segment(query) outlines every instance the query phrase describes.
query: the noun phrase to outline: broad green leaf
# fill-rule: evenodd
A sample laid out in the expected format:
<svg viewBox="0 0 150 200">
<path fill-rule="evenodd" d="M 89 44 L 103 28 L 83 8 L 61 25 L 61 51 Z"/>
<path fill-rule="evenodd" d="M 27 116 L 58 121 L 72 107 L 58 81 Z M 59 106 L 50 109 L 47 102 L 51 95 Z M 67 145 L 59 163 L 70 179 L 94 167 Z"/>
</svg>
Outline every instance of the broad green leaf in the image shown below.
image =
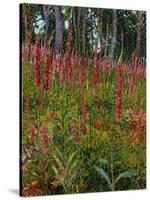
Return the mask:
<svg viewBox="0 0 150 200">
<path fill-rule="evenodd" d="M 107 165 L 109 163 L 108 160 L 104 159 L 100 159 L 99 161 L 101 165 L 102 164 Z"/>
<path fill-rule="evenodd" d="M 106 172 L 102 169 L 97 167 L 95 167 L 96 171 L 100 173 L 100 174 L 107 182 L 110 189 L 112 190 L 112 184 L 109 177 Z"/>
<path fill-rule="evenodd" d="M 119 175 L 116 179 L 115 182 L 116 184 L 120 179 L 125 178 L 131 178 L 132 176 L 136 176 L 134 175 L 136 174 L 131 171 L 128 170 L 120 174 Z"/>
<path fill-rule="evenodd" d="M 70 187 L 72 184 L 73 178 L 74 180 L 77 175 L 77 172 L 75 171 L 69 178 L 68 180 L 67 178 L 67 185 Z"/>
<path fill-rule="evenodd" d="M 70 164 L 77 152 L 73 152 L 69 157 L 69 158 L 67 162 L 65 172 L 64 174 L 65 180 L 68 174 L 69 166 Z"/>
<path fill-rule="evenodd" d="M 55 147 L 54 147 L 56 151 L 56 152 L 60 158 L 62 160 L 64 156 L 63 155 L 57 146 L 55 144 Z"/>
<path fill-rule="evenodd" d="M 54 154 L 53 155 L 53 156 L 60 168 L 61 166 L 62 168 L 62 163 L 60 159 Z"/>
</svg>

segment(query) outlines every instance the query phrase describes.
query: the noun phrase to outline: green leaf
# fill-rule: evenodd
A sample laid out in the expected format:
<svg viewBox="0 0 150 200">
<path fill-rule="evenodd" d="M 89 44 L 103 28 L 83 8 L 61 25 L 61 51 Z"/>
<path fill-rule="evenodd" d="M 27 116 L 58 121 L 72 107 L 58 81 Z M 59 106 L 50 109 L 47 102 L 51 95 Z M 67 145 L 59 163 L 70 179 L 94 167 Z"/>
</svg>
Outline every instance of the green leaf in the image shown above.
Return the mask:
<svg viewBox="0 0 150 200">
<path fill-rule="evenodd" d="M 56 167 L 53 166 L 52 168 L 54 171 L 57 178 L 59 182 L 63 187 L 66 193 L 67 190 L 65 186 L 64 182 L 61 176 L 56 168 Z"/>
<path fill-rule="evenodd" d="M 101 165 L 102 164 L 107 165 L 108 164 L 108 160 L 104 159 L 100 159 L 99 161 Z"/>
<path fill-rule="evenodd" d="M 54 171 L 56 176 L 59 177 L 59 173 L 57 169 L 55 168 L 57 167 L 52 166 L 52 168 Z"/>
<path fill-rule="evenodd" d="M 77 174 L 77 172 L 74 172 L 67 181 L 67 185 L 70 187 L 72 184 L 73 178 L 74 180 Z"/>
<path fill-rule="evenodd" d="M 62 161 L 64 157 L 63 155 L 57 146 L 55 145 L 54 147 L 56 151 L 56 152 L 60 158 Z M 53 153 L 53 155 L 54 155 L 54 154 Z"/>
<path fill-rule="evenodd" d="M 115 181 L 115 185 L 120 179 L 125 178 L 132 178 L 130 177 L 135 176 L 135 173 L 131 171 L 128 170 L 120 174 L 119 175 L 116 179 Z"/>
<path fill-rule="evenodd" d="M 68 173 L 69 167 L 70 164 L 77 152 L 73 152 L 69 157 L 68 162 L 67 160 L 66 168 L 64 174 L 64 178 L 66 179 Z"/>
<path fill-rule="evenodd" d="M 53 155 L 53 156 L 60 168 L 61 166 L 62 168 L 62 163 L 60 159 L 54 154 Z"/>
<path fill-rule="evenodd" d="M 112 184 L 109 177 L 106 172 L 102 169 L 101 168 L 95 167 L 96 170 L 99 174 L 100 172 L 100 174 L 107 182 L 110 189 L 112 190 Z"/>
</svg>

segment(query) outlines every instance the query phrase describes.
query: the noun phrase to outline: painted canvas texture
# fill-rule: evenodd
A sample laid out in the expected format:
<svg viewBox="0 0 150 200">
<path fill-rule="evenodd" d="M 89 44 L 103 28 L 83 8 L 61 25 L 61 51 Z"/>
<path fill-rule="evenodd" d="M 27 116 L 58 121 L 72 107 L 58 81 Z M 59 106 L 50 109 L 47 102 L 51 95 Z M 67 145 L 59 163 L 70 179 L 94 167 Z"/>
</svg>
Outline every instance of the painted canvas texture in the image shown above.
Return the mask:
<svg viewBox="0 0 150 200">
<path fill-rule="evenodd" d="M 85 193 L 142 189 L 146 188 L 146 11 L 108 9 L 81 7 L 30 4 L 21 4 L 20 7 L 20 195 L 26 197 L 30 196 Z"/>
</svg>

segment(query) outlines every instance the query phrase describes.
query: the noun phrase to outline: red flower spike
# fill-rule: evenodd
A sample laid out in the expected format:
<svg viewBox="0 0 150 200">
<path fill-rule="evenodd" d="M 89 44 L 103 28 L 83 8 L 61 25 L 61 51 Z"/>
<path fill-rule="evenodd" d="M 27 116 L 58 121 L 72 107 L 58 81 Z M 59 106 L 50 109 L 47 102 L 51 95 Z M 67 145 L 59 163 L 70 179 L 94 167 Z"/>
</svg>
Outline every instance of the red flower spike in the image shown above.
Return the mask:
<svg viewBox="0 0 150 200">
<path fill-rule="evenodd" d="M 35 125 L 33 123 L 32 128 L 31 138 L 32 142 L 34 142 L 35 130 Z"/>
<path fill-rule="evenodd" d="M 97 47 L 96 45 L 94 56 L 94 70 L 93 83 L 93 89 L 94 97 L 96 94 L 96 86 L 98 82 L 99 77 L 98 74 L 98 58 Z"/>
<path fill-rule="evenodd" d="M 50 57 L 48 54 L 46 55 L 45 64 L 44 79 L 44 87 L 45 91 L 48 91 L 50 88 L 51 84 L 50 69 Z"/>
<path fill-rule="evenodd" d="M 87 133 L 87 129 L 86 125 L 87 121 L 87 117 L 86 106 L 84 102 L 83 101 L 82 110 L 82 131 L 84 135 Z"/>
<path fill-rule="evenodd" d="M 135 59 L 134 68 L 132 74 L 132 75 L 129 87 L 129 96 L 131 94 L 133 90 L 134 84 L 136 77 L 137 68 L 138 64 L 138 59 L 137 58 Z"/>
<path fill-rule="evenodd" d="M 48 151 L 48 133 L 46 128 L 44 126 L 42 132 L 43 130 L 43 149 L 44 153 L 47 153 Z"/>
<path fill-rule="evenodd" d="M 122 67 L 121 63 L 118 67 L 117 83 L 116 86 L 116 109 L 115 113 L 116 121 L 119 122 L 120 120 L 121 113 L 122 107 Z"/>
</svg>

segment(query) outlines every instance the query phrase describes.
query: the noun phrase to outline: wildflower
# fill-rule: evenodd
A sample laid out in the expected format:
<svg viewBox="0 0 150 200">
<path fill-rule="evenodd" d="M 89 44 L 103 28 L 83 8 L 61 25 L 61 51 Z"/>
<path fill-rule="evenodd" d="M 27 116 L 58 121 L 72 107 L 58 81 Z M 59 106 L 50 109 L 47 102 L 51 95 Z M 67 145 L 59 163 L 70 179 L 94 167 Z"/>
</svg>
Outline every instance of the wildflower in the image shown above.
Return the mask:
<svg viewBox="0 0 150 200">
<path fill-rule="evenodd" d="M 35 130 L 35 125 L 33 123 L 32 128 L 31 138 L 32 142 L 34 142 Z"/>
<path fill-rule="evenodd" d="M 87 117 L 86 106 L 84 102 L 83 101 L 82 110 L 82 131 L 84 135 L 86 134 L 87 130 L 86 124 L 87 122 Z"/>
<path fill-rule="evenodd" d="M 90 73 L 90 60 L 88 58 L 87 65 L 86 78 L 86 85 L 87 91 L 89 87 L 89 83 Z"/>
<path fill-rule="evenodd" d="M 68 68 L 68 84 L 70 90 L 72 87 L 73 73 L 73 66 L 74 62 L 73 57 L 72 55 L 70 58 L 70 60 Z"/>
<path fill-rule="evenodd" d="M 118 122 L 120 121 L 120 117 L 122 108 L 122 67 L 121 63 L 118 67 L 117 83 L 116 86 L 116 109 L 115 113 L 116 121 Z"/>
<path fill-rule="evenodd" d="M 95 119 L 95 127 L 98 128 L 100 127 L 102 123 L 101 120 L 97 119 L 96 121 Z"/>
<path fill-rule="evenodd" d="M 78 57 L 77 61 L 76 72 L 77 80 L 78 81 L 76 82 L 78 87 L 80 84 L 80 59 Z"/>
<path fill-rule="evenodd" d="M 53 159 L 50 163 L 50 167 L 51 167 L 55 166 L 57 162 L 55 162 L 57 161 Z"/>
<path fill-rule="evenodd" d="M 48 152 L 48 133 L 46 128 L 44 126 L 43 129 L 43 152 L 46 153 Z"/>
<path fill-rule="evenodd" d="M 50 113 L 50 117 L 51 121 L 54 121 L 56 113 L 53 111 L 51 112 Z"/>
<path fill-rule="evenodd" d="M 65 75 L 66 64 L 66 60 L 65 55 L 62 59 L 62 61 L 60 67 L 60 84 L 62 85 L 64 83 Z"/>
<path fill-rule="evenodd" d="M 27 113 L 29 110 L 29 96 L 26 96 L 25 101 L 25 109 Z"/>
<path fill-rule="evenodd" d="M 52 63 L 52 68 L 53 80 L 55 80 L 56 72 L 60 71 L 59 70 L 60 63 L 60 59 L 58 54 L 54 54 L 53 56 Z"/>
<path fill-rule="evenodd" d="M 93 89 L 94 97 L 96 94 L 96 87 L 98 80 L 99 76 L 98 78 L 98 58 L 97 47 L 96 47 L 94 55 L 94 71 L 93 84 Z"/>
<path fill-rule="evenodd" d="M 134 127 L 132 136 L 131 141 L 131 143 L 133 146 L 137 144 L 139 139 L 140 143 L 142 138 L 143 141 L 144 139 L 143 131 L 144 132 L 145 132 L 146 120 L 146 114 L 144 112 L 140 111 L 137 115 L 137 113 L 133 113 L 132 117 L 134 120 L 133 119 L 134 123 Z"/>
<path fill-rule="evenodd" d="M 50 87 L 51 83 L 50 74 L 50 57 L 48 54 L 46 55 L 45 64 L 44 79 L 44 88 L 46 92 Z"/>
<path fill-rule="evenodd" d="M 78 134 L 75 134 L 74 137 L 74 139 L 76 142 L 81 144 L 82 143 L 81 138 Z"/>
<path fill-rule="evenodd" d="M 40 110 L 42 113 L 43 107 L 43 89 L 41 89 L 40 92 Z"/>
<path fill-rule="evenodd" d="M 22 173 L 26 173 L 28 170 L 27 166 L 23 165 L 22 164 L 21 169 Z"/>
<path fill-rule="evenodd" d="M 133 89 L 135 80 L 136 79 L 136 75 L 137 69 L 138 59 L 136 59 L 134 63 L 134 69 L 133 70 L 131 79 L 129 87 L 129 95 L 130 95 Z"/>
<path fill-rule="evenodd" d="M 83 88 L 84 78 L 84 74 L 80 72 L 79 77 L 79 81 L 80 91 L 80 95 L 82 101 L 83 98 Z"/>
<path fill-rule="evenodd" d="M 78 127 L 76 121 L 73 121 L 71 125 L 71 132 L 73 133 L 77 133 L 78 129 Z"/>
<path fill-rule="evenodd" d="M 37 88 L 40 84 L 40 60 L 41 56 L 40 47 L 40 39 L 39 35 L 37 35 L 36 40 L 35 48 L 34 53 L 34 64 L 33 66 L 34 70 L 33 68 L 34 72 L 34 79 L 35 85 Z"/>
</svg>

